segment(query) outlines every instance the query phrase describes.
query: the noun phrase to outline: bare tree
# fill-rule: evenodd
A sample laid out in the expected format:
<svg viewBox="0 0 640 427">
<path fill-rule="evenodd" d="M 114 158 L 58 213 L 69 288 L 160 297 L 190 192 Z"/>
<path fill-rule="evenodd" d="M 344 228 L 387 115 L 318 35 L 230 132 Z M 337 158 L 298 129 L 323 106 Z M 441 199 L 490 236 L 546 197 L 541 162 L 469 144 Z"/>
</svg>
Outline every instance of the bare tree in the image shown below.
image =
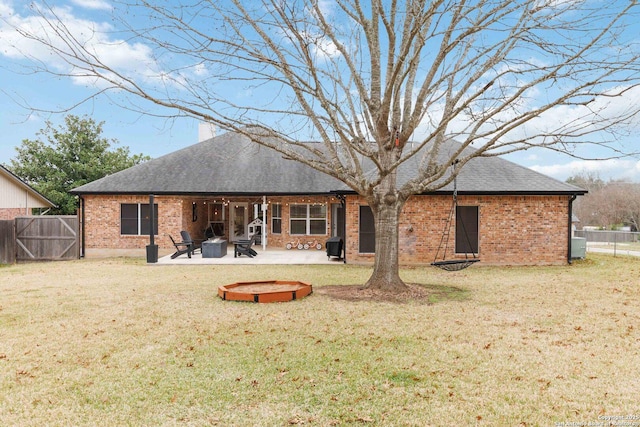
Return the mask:
<svg viewBox="0 0 640 427">
<path fill-rule="evenodd" d="M 609 221 L 606 225 L 617 226 L 629 226 L 633 231 L 637 231 L 640 218 L 640 185 L 635 183 L 615 182 L 610 182 L 603 191 L 606 195 L 604 202 L 612 212 Z"/>
<path fill-rule="evenodd" d="M 608 157 L 623 156 L 625 149 L 614 144 L 617 133 L 636 118 L 639 105 L 622 102 L 639 90 L 639 51 L 635 33 L 626 28 L 637 23 L 636 0 L 601 4 L 587 0 L 280 0 L 243 1 L 183 0 L 169 3 L 141 0 L 116 4 L 113 13 L 115 26 L 86 28 L 79 32 L 65 24 L 61 11 L 43 1 L 34 7 L 45 27 L 15 27 L 23 36 L 46 46 L 58 61 L 54 69 L 39 61 L 44 70 L 95 83 L 97 93 L 129 94 L 127 108 L 145 109 L 142 99 L 167 108 L 167 114 L 195 117 L 235 131 L 340 180 L 366 199 L 374 214 L 376 235 L 375 266 L 367 286 L 398 290 L 405 286 L 398 274 L 398 218 L 407 199 L 413 195 L 436 190 L 454 179 L 449 165 L 458 160 L 461 168 L 474 157 L 496 155 L 538 147 L 587 158 L 588 147 L 610 147 Z M 104 54 L 115 42 L 148 48 L 147 62 L 134 67 L 114 66 Z M 397 169 L 415 155 L 421 165 L 410 180 L 398 180 Z M 462 147 L 442 161 L 442 145 L 449 137 L 458 140 Z M 301 144 L 310 138 L 323 144 Z M 375 167 L 366 169 L 365 160 Z"/>
<path fill-rule="evenodd" d="M 635 231 L 640 230 L 640 184 L 615 181 L 611 181 L 607 183 L 596 187 L 585 196 L 576 207 L 576 213 L 583 225 L 587 225 L 601 227 L 608 229 L 614 229 L 619 226 L 629 226 Z"/>
<path fill-rule="evenodd" d="M 590 193 L 600 190 L 605 187 L 606 183 L 600 176 L 597 172 L 591 172 L 585 171 L 583 172 L 572 176 L 566 180 L 566 182 L 577 186 L 586 190 Z"/>
<path fill-rule="evenodd" d="M 640 184 L 614 180 L 606 182 L 596 173 L 585 171 L 569 178 L 567 182 L 588 190 L 588 194 L 574 202 L 574 211 L 583 225 L 602 227 L 607 229 L 623 225 L 629 226 L 636 231 L 640 229 Z"/>
</svg>

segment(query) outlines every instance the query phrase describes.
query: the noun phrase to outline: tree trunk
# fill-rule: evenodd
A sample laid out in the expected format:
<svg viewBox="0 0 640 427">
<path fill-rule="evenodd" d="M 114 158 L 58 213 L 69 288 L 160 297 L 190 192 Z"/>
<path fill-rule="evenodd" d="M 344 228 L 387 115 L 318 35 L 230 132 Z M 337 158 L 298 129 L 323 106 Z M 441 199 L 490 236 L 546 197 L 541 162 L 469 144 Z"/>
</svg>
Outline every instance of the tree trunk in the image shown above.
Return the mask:
<svg viewBox="0 0 640 427">
<path fill-rule="evenodd" d="M 375 227 L 375 260 L 373 273 L 364 287 L 375 289 L 397 292 L 405 290 L 406 286 L 399 276 L 399 218 L 404 202 L 395 195 L 390 192 L 380 198 L 376 198 L 370 205 L 374 217 Z"/>
</svg>

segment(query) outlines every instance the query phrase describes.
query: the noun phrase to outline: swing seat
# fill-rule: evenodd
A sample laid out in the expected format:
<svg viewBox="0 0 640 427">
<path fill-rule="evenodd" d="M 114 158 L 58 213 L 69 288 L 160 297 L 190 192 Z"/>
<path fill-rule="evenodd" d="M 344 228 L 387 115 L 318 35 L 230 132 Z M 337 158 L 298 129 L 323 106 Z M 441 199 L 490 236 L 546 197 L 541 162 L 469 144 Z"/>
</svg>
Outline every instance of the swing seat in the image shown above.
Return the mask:
<svg viewBox="0 0 640 427">
<path fill-rule="evenodd" d="M 462 259 L 448 260 L 434 261 L 431 265 L 439 268 L 446 271 L 459 271 L 468 267 L 472 265 L 476 262 L 481 261 L 477 257 L 472 259 Z"/>
<path fill-rule="evenodd" d="M 458 205 L 457 196 L 458 192 L 457 187 L 457 178 L 456 167 L 460 160 L 455 160 L 452 164 L 454 170 L 453 175 L 453 201 L 449 215 L 446 221 L 444 230 L 434 260 L 431 265 L 446 271 L 460 271 L 480 261 L 475 252 L 465 251 L 465 259 L 444 259 L 446 255 L 449 242 L 449 237 L 451 225 L 455 215 L 457 221 L 457 209 Z M 465 225 L 464 221 L 461 221 L 462 230 L 469 248 L 472 247 Z M 438 262 L 438 257 L 444 244 L 443 259 Z M 474 258 L 467 257 L 470 253 Z"/>
</svg>

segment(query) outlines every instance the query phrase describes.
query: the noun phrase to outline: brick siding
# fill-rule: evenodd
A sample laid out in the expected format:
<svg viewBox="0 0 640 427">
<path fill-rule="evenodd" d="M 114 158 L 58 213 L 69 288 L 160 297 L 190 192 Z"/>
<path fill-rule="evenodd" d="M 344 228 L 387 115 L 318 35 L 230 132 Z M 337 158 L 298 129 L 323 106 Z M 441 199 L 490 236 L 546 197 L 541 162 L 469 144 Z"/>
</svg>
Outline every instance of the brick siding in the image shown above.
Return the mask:
<svg viewBox="0 0 640 427">
<path fill-rule="evenodd" d="M 120 235 L 120 223 L 121 203 L 132 203 L 149 204 L 149 196 L 86 195 L 85 200 L 85 248 L 90 249 L 117 249 L 121 250 L 134 249 L 144 249 L 149 243 L 149 235 Z M 156 238 L 156 243 L 161 247 L 173 247 L 167 234 L 171 234 L 174 238 L 179 239 L 179 232 L 185 228 L 186 218 L 185 212 L 189 212 L 188 218 L 191 219 L 191 205 L 183 202 L 182 198 L 157 196 L 154 201 L 158 206 L 158 226 L 159 234 Z"/>
<path fill-rule="evenodd" d="M 562 264 L 567 262 L 568 242 L 568 196 L 458 196 L 458 206 L 477 206 L 479 210 L 479 256 L 485 264 L 508 265 L 539 265 Z M 401 216 L 399 228 L 400 263 L 405 264 L 417 263 L 422 264 L 434 261 L 452 205 L 451 196 L 414 196 L 406 203 Z M 373 262 L 373 254 L 358 254 L 359 207 L 367 204 L 361 197 L 347 197 L 347 223 L 350 224 L 346 240 L 347 258 L 348 262 Z M 465 258 L 460 254 L 455 254 L 455 221 L 452 221 L 449 237 L 449 249 L 444 258 Z"/>
<path fill-rule="evenodd" d="M 286 243 L 294 241 L 311 242 L 317 241 L 323 244 L 330 235 L 331 215 L 331 203 L 340 203 L 336 198 L 324 196 L 303 197 L 297 196 L 289 197 L 270 197 L 268 202 L 282 204 L 282 233 L 275 234 L 271 233 L 271 210 L 268 211 L 267 241 L 270 247 L 285 247 Z M 85 233 L 87 250 L 100 249 L 116 249 L 120 250 L 135 249 L 143 250 L 149 243 L 148 235 L 136 236 L 120 234 L 120 206 L 124 203 L 134 203 L 149 204 L 149 196 L 85 195 Z M 154 203 L 158 204 L 158 233 L 155 243 L 162 249 L 173 249 L 169 234 L 175 239 L 180 239 L 180 230 L 188 230 L 194 240 L 201 240 L 205 238 L 205 230 L 208 225 L 207 207 L 203 199 L 160 196 L 155 196 Z M 326 233 L 321 235 L 302 236 L 289 234 L 289 204 L 325 204 L 327 208 Z M 226 199 L 224 203 L 225 217 L 225 237 L 229 238 L 230 203 L 249 203 L 249 222 L 253 219 L 251 204 L 262 201 L 253 199 Z M 193 203 L 196 204 L 197 220 L 193 221 Z M 221 197 L 217 202 L 222 204 Z"/>
<path fill-rule="evenodd" d="M 568 196 L 458 196 L 459 206 L 479 206 L 479 256 L 485 264 L 519 265 L 566 264 L 568 247 Z M 405 264 L 423 264 L 433 262 L 452 203 L 451 196 L 414 196 L 406 203 L 400 220 L 399 231 L 400 263 Z M 267 217 L 268 247 L 283 248 L 289 242 L 324 242 L 331 236 L 331 204 L 340 202 L 333 197 L 321 196 L 307 197 L 292 196 L 288 197 L 268 197 L 268 204 L 280 203 L 282 207 L 282 234 L 271 234 L 271 209 Z M 120 235 L 120 204 L 125 203 L 149 203 L 149 196 L 85 195 L 85 232 L 87 249 L 144 249 L 149 242 L 149 236 Z M 156 242 L 165 253 L 174 248 L 168 235 L 178 238 L 181 230 L 188 230 L 194 239 L 203 239 L 207 221 L 207 208 L 204 200 L 169 196 L 155 196 L 159 214 Z M 289 231 L 289 205 L 295 203 L 321 203 L 327 206 L 326 234 L 317 236 L 292 236 Z M 348 226 L 345 246 L 348 262 L 373 263 L 373 254 L 358 254 L 359 206 L 367 204 L 359 196 L 348 196 L 347 200 L 346 221 Z M 454 253 L 455 223 L 449 235 L 450 249 L 445 258 L 465 257 Z M 237 199 L 237 202 L 261 203 L 261 199 Z M 226 231 L 228 238 L 229 206 L 225 207 Z M 197 219 L 193 221 L 193 203 L 196 203 Z"/>
<path fill-rule="evenodd" d="M 0 208 L 0 220 L 10 220 L 14 219 L 19 216 L 23 216 L 28 215 L 25 211 L 25 208 Z M 30 213 L 31 209 L 29 209 Z"/>
</svg>

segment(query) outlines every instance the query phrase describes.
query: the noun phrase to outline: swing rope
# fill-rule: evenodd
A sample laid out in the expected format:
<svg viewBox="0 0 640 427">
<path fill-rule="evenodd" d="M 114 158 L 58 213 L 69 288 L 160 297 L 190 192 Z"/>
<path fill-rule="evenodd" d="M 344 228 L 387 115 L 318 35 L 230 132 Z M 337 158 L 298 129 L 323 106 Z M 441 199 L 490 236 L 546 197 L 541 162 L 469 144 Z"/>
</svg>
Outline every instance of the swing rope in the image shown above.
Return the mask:
<svg viewBox="0 0 640 427">
<path fill-rule="evenodd" d="M 446 259 L 447 251 L 449 247 L 449 238 L 451 223 L 457 211 L 458 203 L 457 194 L 458 196 L 456 170 L 455 170 L 458 160 L 453 163 L 454 173 L 454 177 L 453 182 L 454 186 L 452 206 L 448 217 L 446 221 L 445 226 L 434 260 L 431 265 L 447 271 L 459 271 L 472 265 L 480 260 L 473 251 L 471 253 L 473 257 L 469 259 L 469 252 L 464 252 L 465 258 L 463 259 Z M 460 222 L 468 247 L 471 248 L 471 242 L 464 223 L 462 220 Z M 442 252 L 442 259 L 438 260 L 441 250 Z"/>
</svg>

